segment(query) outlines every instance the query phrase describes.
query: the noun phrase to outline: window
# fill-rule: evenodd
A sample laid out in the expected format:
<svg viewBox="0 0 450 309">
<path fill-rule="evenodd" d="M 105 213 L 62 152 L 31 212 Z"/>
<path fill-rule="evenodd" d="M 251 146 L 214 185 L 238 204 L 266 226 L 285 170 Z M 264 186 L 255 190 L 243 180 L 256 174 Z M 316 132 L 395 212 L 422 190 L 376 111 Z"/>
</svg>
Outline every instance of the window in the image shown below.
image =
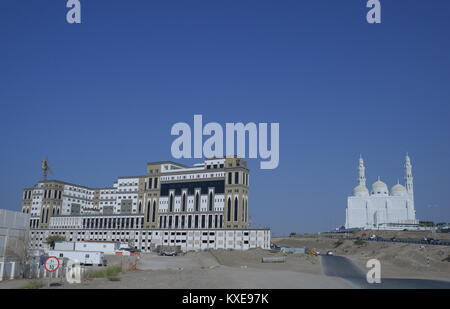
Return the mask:
<svg viewBox="0 0 450 309">
<path fill-rule="evenodd" d="M 171 193 L 170 197 L 169 206 L 169 212 L 173 212 L 173 196 Z"/>
<path fill-rule="evenodd" d="M 228 201 L 227 210 L 227 221 L 230 221 L 231 219 L 231 200 L 229 197 Z"/>
<path fill-rule="evenodd" d="M 147 223 L 151 220 L 149 219 L 150 213 L 150 201 L 148 201 L 147 208 L 147 212 L 146 221 Z"/>
<path fill-rule="evenodd" d="M 234 211 L 234 221 L 238 221 L 238 199 L 236 196 L 235 200 Z"/>
<path fill-rule="evenodd" d="M 210 192 L 209 197 L 209 202 L 208 200 L 209 204 L 209 211 L 212 211 L 213 209 L 214 199 L 213 201 L 213 196 L 212 192 Z"/>
<path fill-rule="evenodd" d="M 199 211 L 199 205 L 200 207 L 199 202 L 199 195 L 200 194 L 196 193 L 195 204 L 195 211 Z"/>
<path fill-rule="evenodd" d="M 183 194 L 182 201 L 182 211 L 185 212 L 186 210 L 186 196 L 187 195 Z"/>
</svg>

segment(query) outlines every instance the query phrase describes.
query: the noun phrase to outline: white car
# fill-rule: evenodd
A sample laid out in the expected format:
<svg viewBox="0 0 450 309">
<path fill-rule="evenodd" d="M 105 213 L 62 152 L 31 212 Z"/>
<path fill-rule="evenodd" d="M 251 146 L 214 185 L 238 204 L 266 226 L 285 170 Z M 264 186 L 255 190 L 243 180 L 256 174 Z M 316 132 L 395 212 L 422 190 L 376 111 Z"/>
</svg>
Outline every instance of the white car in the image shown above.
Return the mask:
<svg viewBox="0 0 450 309">
<path fill-rule="evenodd" d="M 334 252 L 330 250 L 331 251 L 327 251 L 326 255 L 329 256 L 333 256 L 334 254 Z"/>
</svg>

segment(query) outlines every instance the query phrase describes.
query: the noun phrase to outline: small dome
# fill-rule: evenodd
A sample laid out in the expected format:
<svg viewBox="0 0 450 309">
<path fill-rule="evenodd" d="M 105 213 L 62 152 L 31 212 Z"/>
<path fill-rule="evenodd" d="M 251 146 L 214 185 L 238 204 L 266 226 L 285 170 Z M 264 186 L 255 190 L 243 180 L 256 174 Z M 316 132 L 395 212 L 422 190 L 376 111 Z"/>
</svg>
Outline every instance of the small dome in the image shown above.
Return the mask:
<svg viewBox="0 0 450 309">
<path fill-rule="evenodd" d="M 389 193 L 389 191 L 387 185 L 379 179 L 372 185 L 372 195 L 388 195 Z"/>
<path fill-rule="evenodd" d="M 367 196 L 369 195 L 369 191 L 366 186 L 360 185 L 356 187 L 355 187 L 353 191 L 353 195 L 356 196 Z"/>
<path fill-rule="evenodd" d="M 406 195 L 407 191 L 405 187 L 403 185 L 399 184 L 398 184 L 394 186 L 393 186 L 391 190 L 391 194 L 394 196 L 402 196 Z"/>
</svg>

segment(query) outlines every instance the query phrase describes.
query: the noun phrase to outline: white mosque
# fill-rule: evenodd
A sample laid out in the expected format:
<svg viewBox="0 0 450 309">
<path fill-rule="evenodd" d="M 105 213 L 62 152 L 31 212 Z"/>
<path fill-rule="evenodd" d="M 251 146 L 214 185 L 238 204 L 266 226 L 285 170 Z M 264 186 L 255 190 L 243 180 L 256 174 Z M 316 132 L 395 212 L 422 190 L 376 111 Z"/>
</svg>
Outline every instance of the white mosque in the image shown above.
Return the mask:
<svg viewBox="0 0 450 309">
<path fill-rule="evenodd" d="M 407 154 L 405 165 L 405 187 L 399 183 L 393 186 L 390 191 L 385 183 L 378 179 L 372 186 L 370 192 L 366 186 L 366 182 L 364 161 L 361 156 L 359 160 L 359 185 L 353 189 L 353 196 L 348 197 L 348 202 L 346 212 L 346 220 L 345 229 L 352 229 L 356 228 L 367 229 L 378 229 L 393 230 L 416 229 L 419 223 L 416 219 L 416 214 L 414 204 L 414 198 L 412 168 L 410 157 Z"/>
</svg>

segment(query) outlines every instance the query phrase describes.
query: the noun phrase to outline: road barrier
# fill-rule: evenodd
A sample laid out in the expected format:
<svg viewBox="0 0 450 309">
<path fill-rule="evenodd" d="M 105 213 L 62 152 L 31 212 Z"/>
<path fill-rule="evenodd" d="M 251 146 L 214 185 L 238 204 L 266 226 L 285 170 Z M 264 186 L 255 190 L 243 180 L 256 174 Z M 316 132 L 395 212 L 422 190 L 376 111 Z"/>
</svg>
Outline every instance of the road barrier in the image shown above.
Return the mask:
<svg viewBox="0 0 450 309">
<path fill-rule="evenodd" d="M 20 275 L 20 264 L 16 262 L 0 262 L 0 281 L 7 280 L 12 280 L 18 278 Z"/>
<path fill-rule="evenodd" d="M 286 258 L 284 257 L 263 257 L 262 259 L 262 263 L 284 263 L 286 262 Z"/>
</svg>

